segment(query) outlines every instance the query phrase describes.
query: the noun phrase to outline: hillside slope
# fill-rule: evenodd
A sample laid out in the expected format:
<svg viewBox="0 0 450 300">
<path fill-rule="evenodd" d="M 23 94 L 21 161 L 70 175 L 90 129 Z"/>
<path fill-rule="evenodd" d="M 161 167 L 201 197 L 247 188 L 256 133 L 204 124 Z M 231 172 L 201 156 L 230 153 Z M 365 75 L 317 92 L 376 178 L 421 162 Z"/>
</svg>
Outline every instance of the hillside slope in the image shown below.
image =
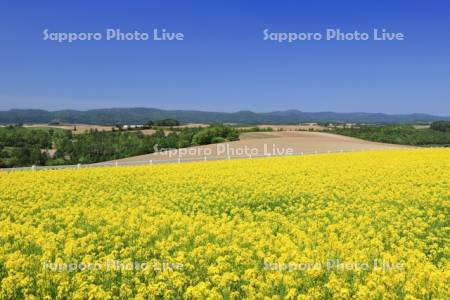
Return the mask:
<svg viewBox="0 0 450 300">
<path fill-rule="evenodd" d="M 150 120 L 155 120 L 169 118 L 173 118 L 185 123 L 227 123 L 250 124 L 297 124 L 301 122 L 340 122 L 363 123 L 405 123 L 428 122 L 439 120 L 450 120 L 450 117 L 444 117 L 422 114 L 391 115 L 379 113 L 345 113 L 323 112 L 304 112 L 297 110 L 292 110 L 263 113 L 257 113 L 250 111 L 241 111 L 232 113 L 199 111 L 187 110 L 164 110 L 152 108 L 113 108 L 109 109 L 97 109 L 84 111 L 70 110 L 53 111 L 39 110 L 21 110 L 17 109 L 5 111 L 0 111 L 0 123 L 6 124 L 17 123 L 47 123 L 52 122 L 71 123 L 81 123 L 103 125 L 120 124 L 142 124 Z"/>
</svg>

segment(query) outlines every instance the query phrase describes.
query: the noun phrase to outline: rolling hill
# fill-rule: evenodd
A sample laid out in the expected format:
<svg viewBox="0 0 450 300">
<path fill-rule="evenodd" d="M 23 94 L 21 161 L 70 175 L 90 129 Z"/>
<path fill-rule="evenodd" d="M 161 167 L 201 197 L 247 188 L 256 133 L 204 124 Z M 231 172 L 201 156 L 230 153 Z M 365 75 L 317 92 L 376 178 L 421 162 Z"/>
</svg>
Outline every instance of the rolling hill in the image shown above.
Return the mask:
<svg viewBox="0 0 450 300">
<path fill-rule="evenodd" d="M 262 113 L 258 113 L 250 111 L 241 111 L 230 113 L 187 110 L 164 110 L 152 108 L 109 108 L 107 109 L 96 109 L 83 111 L 75 110 L 69 110 L 51 111 L 31 109 L 13 109 L 6 111 L 0 111 L 0 123 L 5 124 L 28 123 L 47 123 L 51 122 L 70 123 L 80 123 L 102 125 L 110 125 L 119 123 L 124 124 L 141 124 L 151 120 L 170 118 L 176 119 L 183 123 L 226 123 L 249 124 L 297 124 L 301 122 L 341 122 L 383 124 L 429 122 L 440 120 L 450 120 L 449 116 L 443 117 L 426 114 L 412 114 L 392 115 L 381 113 L 366 113 L 304 112 L 297 110 L 291 110 Z"/>
</svg>

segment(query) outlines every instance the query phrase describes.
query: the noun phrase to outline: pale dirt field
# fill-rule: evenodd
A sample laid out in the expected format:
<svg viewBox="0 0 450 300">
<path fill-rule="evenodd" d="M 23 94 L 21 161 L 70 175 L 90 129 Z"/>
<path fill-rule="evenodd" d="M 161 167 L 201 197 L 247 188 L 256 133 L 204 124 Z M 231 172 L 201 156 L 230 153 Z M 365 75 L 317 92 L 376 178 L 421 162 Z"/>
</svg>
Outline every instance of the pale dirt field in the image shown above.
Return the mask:
<svg viewBox="0 0 450 300">
<path fill-rule="evenodd" d="M 191 123 L 187 124 L 178 126 L 174 126 L 174 127 L 179 128 L 191 128 L 206 127 L 210 126 L 209 124 L 197 123 Z"/>
<path fill-rule="evenodd" d="M 413 125 L 414 128 L 419 129 L 426 129 L 430 128 L 430 125 Z"/>
<path fill-rule="evenodd" d="M 113 126 L 90 125 L 86 124 L 61 125 L 36 124 L 25 124 L 24 127 L 31 128 L 53 128 L 64 129 L 72 131 L 73 134 L 81 134 L 87 132 L 92 129 L 96 129 L 99 131 L 111 131 Z M 147 135 L 151 135 L 153 134 L 157 131 L 153 129 L 144 129 L 142 130 L 134 130 L 126 131 L 126 130 L 123 132 L 135 132 L 140 131 L 144 134 Z M 166 134 L 170 133 L 170 131 L 166 130 L 165 131 Z M 77 131 L 74 131 L 74 127 L 76 127 Z"/>
<path fill-rule="evenodd" d="M 316 123 L 301 123 L 303 124 L 295 125 L 279 125 L 275 124 L 275 125 L 268 124 L 258 125 L 254 126 L 262 129 L 271 128 L 275 131 L 280 131 L 278 130 L 287 131 L 295 131 L 302 130 L 306 131 L 311 130 L 318 131 L 322 131 L 330 129 L 324 126 L 319 125 Z M 348 122 L 347 126 L 350 126 L 355 125 Z M 342 125 L 338 125 L 340 126 L 334 126 L 337 128 L 342 127 Z M 245 129 L 245 126 L 241 128 Z"/>
<path fill-rule="evenodd" d="M 112 126 L 91 125 L 85 124 L 60 125 L 37 124 L 36 124 L 26 124 L 22 127 L 34 128 L 32 127 L 49 128 L 53 128 L 64 129 L 72 131 L 73 134 L 81 134 L 86 132 L 92 129 L 96 129 L 99 131 L 110 131 L 112 130 Z M 76 127 L 77 131 L 73 131 L 74 127 Z"/>
<path fill-rule="evenodd" d="M 310 124 L 294 125 L 273 125 L 267 124 L 259 125 L 255 126 L 262 129 L 270 127 L 275 131 L 280 130 L 287 131 L 306 130 L 326 130 L 327 128 L 323 126 L 318 125 L 315 123 L 308 123 Z"/>
<path fill-rule="evenodd" d="M 321 131 L 329 129 L 329 128 L 319 125 L 315 123 L 308 123 L 310 124 L 294 125 L 257 125 L 256 127 L 263 129 L 266 128 L 271 127 L 274 131 L 279 130 L 287 131 L 298 130 L 312 130 Z M 413 125 L 414 128 L 419 129 L 425 129 L 430 128 L 430 125 Z M 351 126 L 356 124 L 352 124 L 348 123 L 347 126 Z M 342 126 L 335 126 L 338 128 L 342 128 Z"/>
<path fill-rule="evenodd" d="M 346 151 L 375 150 L 384 149 L 404 148 L 408 146 L 387 144 L 372 142 L 349 137 L 325 133 L 315 132 L 287 131 L 282 131 L 278 132 L 261 132 L 245 133 L 241 135 L 241 139 L 237 141 L 210 145 L 190 147 L 163 153 L 162 152 L 120 159 L 115 161 L 99 163 L 95 165 L 110 164 L 115 162 L 122 163 L 131 163 L 155 162 L 167 160 L 177 160 L 179 156 L 183 161 L 192 160 L 202 160 L 205 156 L 209 159 L 228 159 L 228 156 L 248 157 L 249 155 L 256 156 L 261 156 L 293 154 L 307 154 L 316 152 L 320 153 Z"/>
<path fill-rule="evenodd" d="M 92 125 L 86 124 L 74 124 L 60 125 L 38 124 L 25 124 L 24 127 L 33 128 L 33 127 L 48 128 L 56 128 L 70 130 L 74 134 L 81 134 L 87 132 L 92 129 L 96 129 L 99 131 L 111 131 L 113 126 Z M 312 129 L 315 130 L 326 130 L 326 127 L 320 126 L 314 123 L 306 125 L 265 125 L 249 126 L 252 127 L 257 127 L 262 129 L 270 127 L 275 131 L 281 130 L 285 131 L 308 130 Z M 208 124 L 194 123 L 177 126 L 174 126 L 174 128 L 189 128 L 208 127 Z M 146 135 L 151 135 L 157 131 L 153 129 L 145 129 L 141 131 Z M 166 129 L 162 127 L 167 135 L 170 131 L 168 126 Z M 74 127 L 76 127 L 77 131 L 73 131 Z M 249 127 L 239 127 L 244 129 Z"/>
<path fill-rule="evenodd" d="M 144 129 L 142 130 L 137 130 L 135 131 L 140 131 L 145 135 L 151 135 L 155 133 L 157 131 L 153 129 Z M 167 134 L 166 130 L 165 133 L 166 134 Z"/>
</svg>

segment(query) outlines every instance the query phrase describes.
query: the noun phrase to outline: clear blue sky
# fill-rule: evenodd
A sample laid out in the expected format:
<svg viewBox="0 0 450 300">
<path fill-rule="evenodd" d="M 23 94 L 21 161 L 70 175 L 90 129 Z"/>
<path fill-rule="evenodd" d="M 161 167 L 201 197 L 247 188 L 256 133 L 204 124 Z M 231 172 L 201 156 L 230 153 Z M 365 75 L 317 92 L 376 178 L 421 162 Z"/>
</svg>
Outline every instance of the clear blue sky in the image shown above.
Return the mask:
<svg viewBox="0 0 450 300">
<path fill-rule="evenodd" d="M 312 111 L 410 113 L 419 112 L 450 116 L 450 2 L 446 0 L 362 1 L 140 1 L 8 1 L 0 3 L 0 111 L 12 108 L 77 109 L 142 106 L 170 109 L 187 109 L 225 111 L 249 110 L 266 111 L 293 109 Z M 402 32 L 407 36 L 404 41 L 387 42 L 371 41 L 310 41 L 283 43 L 264 41 L 262 31 L 266 28 L 273 32 L 322 32 L 328 28 L 340 28 L 345 31 L 372 32 L 372 28 L 384 28 L 390 31 Z M 51 32 L 103 32 L 108 28 L 119 28 L 123 31 L 151 32 L 156 28 L 185 33 L 185 41 L 172 42 L 140 41 L 99 41 L 60 43 L 42 40 L 45 27 Z"/>
</svg>

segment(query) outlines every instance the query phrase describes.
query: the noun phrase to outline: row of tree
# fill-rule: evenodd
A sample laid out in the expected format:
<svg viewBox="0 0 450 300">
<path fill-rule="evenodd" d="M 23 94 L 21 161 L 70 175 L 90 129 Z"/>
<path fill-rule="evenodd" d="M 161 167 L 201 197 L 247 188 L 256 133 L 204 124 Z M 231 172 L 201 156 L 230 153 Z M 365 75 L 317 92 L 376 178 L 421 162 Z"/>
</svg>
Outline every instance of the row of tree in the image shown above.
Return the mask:
<svg viewBox="0 0 450 300">
<path fill-rule="evenodd" d="M 5 127 L 0 127 L 0 147 L 16 147 L 35 146 L 41 148 L 49 148 L 51 147 L 53 131 L 37 130 L 30 130 L 26 128 L 19 126 L 9 126 Z"/>
<path fill-rule="evenodd" d="M 72 164 L 80 163 L 85 164 L 117 159 L 144 154 L 152 153 L 159 149 L 172 149 L 235 140 L 239 138 L 239 132 L 233 127 L 221 125 L 212 125 L 204 128 L 185 128 L 168 132 L 158 129 L 153 135 L 146 135 L 139 131 L 121 131 L 111 132 L 92 130 L 86 133 L 74 135 L 68 130 L 55 131 L 51 130 L 40 130 L 18 127 L 0 128 L 0 167 L 11 167 L 35 165 L 49 165 Z M 50 157 L 48 149 L 56 150 L 55 154 Z"/>
<path fill-rule="evenodd" d="M 445 132 L 449 132 L 450 130 L 450 121 L 436 121 L 431 123 L 430 128 L 437 131 Z"/>
<path fill-rule="evenodd" d="M 430 128 L 417 128 L 411 125 L 365 125 L 353 126 L 349 128 L 334 128 L 332 132 L 344 135 L 363 139 L 378 142 L 422 146 L 429 146 L 433 145 L 440 146 L 450 146 L 450 122 L 441 121 L 431 123 Z"/>
</svg>

